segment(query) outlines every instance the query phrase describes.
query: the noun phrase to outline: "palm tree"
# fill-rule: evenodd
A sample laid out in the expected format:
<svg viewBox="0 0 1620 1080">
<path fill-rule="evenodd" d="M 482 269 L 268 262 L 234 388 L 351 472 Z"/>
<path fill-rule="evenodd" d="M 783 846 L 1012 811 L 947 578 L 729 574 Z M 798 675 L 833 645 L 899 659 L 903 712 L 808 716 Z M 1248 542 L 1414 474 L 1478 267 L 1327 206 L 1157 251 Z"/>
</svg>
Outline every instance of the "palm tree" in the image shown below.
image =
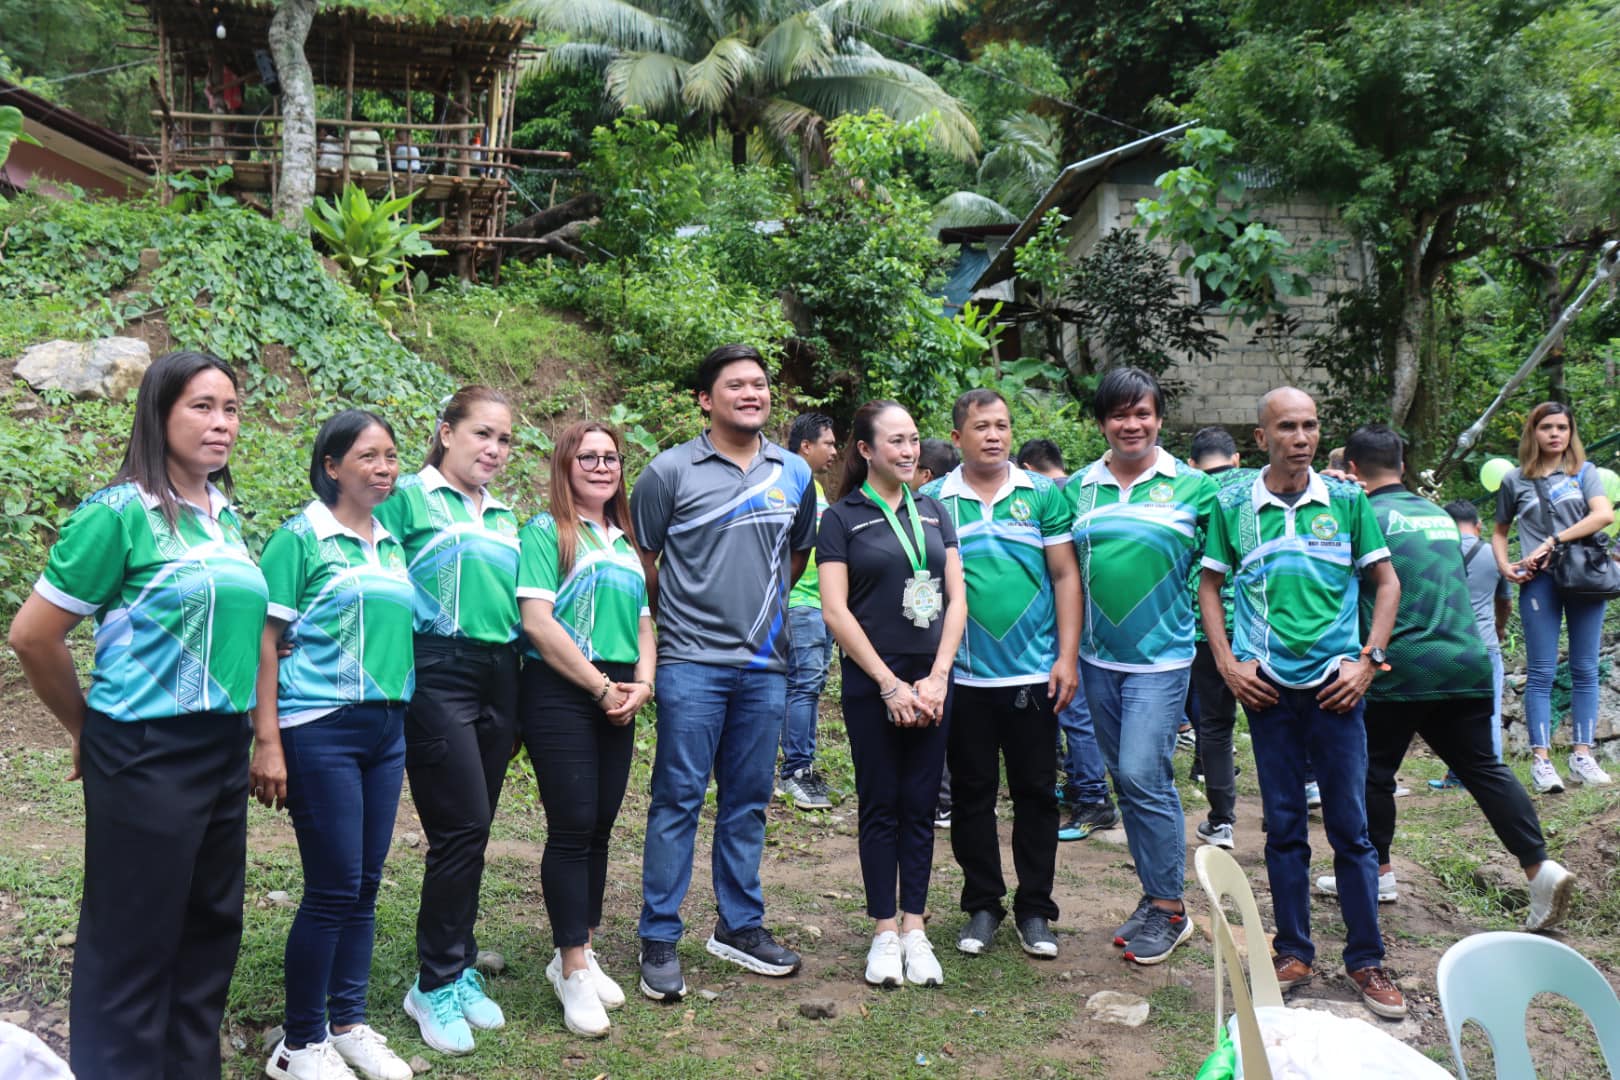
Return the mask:
<svg viewBox="0 0 1620 1080">
<path fill-rule="evenodd" d="M 882 55 L 860 38 L 861 32 L 899 30 L 918 17 L 958 8 L 958 0 L 517 0 L 508 10 L 567 40 L 548 49 L 544 64 L 561 68 L 602 70 L 609 98 L 621 109 L 637 106 L 654 116 L 682 114 L 700 117 L 731 133 L 733 164 L 746 164 L 748 137 L 757 131 L 783 146 L 795 135 L 815 140 L 826 118 L 878 108 L 901 122 L 934 113 L 931 136 L 941 150 L 971 161 L 980 142 L 975 127 L 956 100 L 920 70 Z"/>
<path fill-rule="evenodd" d="M 957 191 L 941 199 L 934 207 L 933 229 L 1018 222 L 1031 210 L 1056 179 L 1059 172 L 1060 131 L 1051 119 L 1025 110 L 1000 120 L 995 127 L 997 141 L 983 157 L 977 173 L 978 191 Z"/>
</svg>

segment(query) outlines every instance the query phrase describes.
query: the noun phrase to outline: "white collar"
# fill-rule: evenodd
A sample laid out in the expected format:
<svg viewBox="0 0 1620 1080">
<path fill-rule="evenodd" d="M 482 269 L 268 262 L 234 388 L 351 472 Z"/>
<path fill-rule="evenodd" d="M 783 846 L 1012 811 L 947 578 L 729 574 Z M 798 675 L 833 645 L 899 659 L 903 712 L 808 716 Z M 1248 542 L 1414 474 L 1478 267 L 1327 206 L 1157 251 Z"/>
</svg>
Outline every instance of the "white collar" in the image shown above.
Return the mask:
<svg viewBox="0 0 1620 1080">
<path fill-rule="evenodd" d="M 963 465 L 958 465 L 944 479 L 940 493 L 942 498 L 958 496 L 982 502 L 977 492 L 967 482 L 963 473 Z M 997 490 L 991 502 L 998 503 L 1014 489 L 1020 488 L 1033 489 L 1035 485 L 1033 480 L 1027 472 L 1009 462 L 1007 466 L 1009 477 Z"/>
<path fill-rule="evenodd" d="M 211 482 L 206 485 L 210 505 L 206 509 L 180 497 L 176 492 L 176 499 L 182 505 L 203 513 L 210 518 L 217 520 L 222 512 L 231 506 L 229 499 Z M 148 510 L 158 508 L 161 504 L 161 500 L 137 484 L 137 488 L 144 507 Z"/>
<path fill-rule="evenodd" d="M 626 534 L 614 524 L 609 523 L 606 527 L 606 547 L 611 548 L 618 539 Z M 594 521 L 580 517 L 577 521 L 581 527 L 588 528 L 597 533 L 602 532 Z"/>
<path fill-rule="evenodd" d="M 323 541 L 338 535 L 345 535 L 363 544 L 368 543 L 355 532 L 337 519 L 330 508 L 318 499 L 313 501 L 306 507 L 304 512 L 311 525 L 316 538 Z M 371 545 L 378 548 L 385 539 L 392 539 L 391 535 L 374 515 L 372 521 L 373 538 Z"/>
<path fill-rule="evenodd" d="M 435 466 L 427 465 L 419 473 L 425 488 L 430 491 L 446 488 L 467 501 L 471 501 L 467 495 L 449 482 Z M 487 486 L 480 488 L 481 504 L 484 510 L 493 509 L 502 510 L 510 508 L 491 494 Z"/>
<path fill-rule="evenodd" d="M 1251 496 L 1253 508 L 1257 512 L 1267 505 L 1273 505 L 1286 510 L 1291 510 L 1306 503 L 1318 502 L 1324 505 L 1330 505 L 1330 496 L 1326 483 L 1314 469 L 1308 467 L 1308 480 L 1306 488 L 1300 499 L 1292 506 L 1267 489 L 1264 481 L 1271 467 L 1269 464 L 1262 468 L 1253 481 Z"/>
<path fill-rule="evenodd" d="M 1111 449 L 1090 465 L 1080 479 L 1081 485 L 1090 484 L 1112 485 L 1121 488 L 1120 483 L 1108 467 L 1112 453 Z M 1152 473 L 1172 479 L 1177 475 L 1177 460 L 1162 447 L 1156 447 L 1155 459 L 1149 469 L 1139 476 L 1138 480 Z"/>
</svg>

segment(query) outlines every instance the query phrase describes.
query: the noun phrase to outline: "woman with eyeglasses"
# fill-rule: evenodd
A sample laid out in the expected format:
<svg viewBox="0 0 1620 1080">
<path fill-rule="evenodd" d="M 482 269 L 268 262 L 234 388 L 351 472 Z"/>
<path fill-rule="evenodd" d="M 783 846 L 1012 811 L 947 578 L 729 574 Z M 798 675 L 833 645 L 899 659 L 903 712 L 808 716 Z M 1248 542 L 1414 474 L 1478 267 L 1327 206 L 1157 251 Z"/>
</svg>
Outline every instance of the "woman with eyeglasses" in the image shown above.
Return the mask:
<svg viewBox="0 0 1620 1080">
<path fill-rule="evenodd" d="M 548 825 L 541 869 L 543 893 L 557 951 L 545 971 L 563 1006 L 565 1027 L 579 1036 L 601 1037 L 610 1029 L 606 1011 L 624 1004 L 624 992 L 599 966 L 592 944 L 601 920 L 610 835 L 625 792 L 634 746 L 634 715 L 652 697 L 656 652 L 645 578 L 628 509 L 620 441 L 614 430 L 598 422 L 576 422 L 562 433 L 551 462 L 549 512 L 538 513 L 522 530 L 517 592 L 528 647 L 522 667 L 519 712 L 523 738 L 535 771 Z"/>
</svg>

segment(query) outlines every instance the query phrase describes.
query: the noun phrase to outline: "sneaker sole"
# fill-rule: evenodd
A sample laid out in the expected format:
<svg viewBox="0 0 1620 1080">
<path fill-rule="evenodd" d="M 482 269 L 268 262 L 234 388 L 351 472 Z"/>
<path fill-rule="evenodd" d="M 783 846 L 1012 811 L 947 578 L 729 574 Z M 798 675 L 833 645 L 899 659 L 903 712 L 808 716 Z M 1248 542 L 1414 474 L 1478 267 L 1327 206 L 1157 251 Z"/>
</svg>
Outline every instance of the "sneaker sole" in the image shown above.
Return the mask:
<svg viewBox="0 0 1620 1080">
<path fill-rule="evenodd" d="M 1599 787 L 1612 785 L 1612 778 L 1603 780 L 1590 780 L 1577 773 L 1572 772 L 1571 777 L 1572 782 L 1586 786 Z"/>
<path fill-rule="evenodd" d="M 1313 981 L 1314 975 L 1310 975 L 1298 979 L 1290 980 L 1278 980 L 1279 991 L 1285 994 L 1295 989 L 1309 984 Z"/>
<path fill-rule="evenodd" d="M 476 1023 L 463 1012 L 463 1017 L 467 1022 L 470 1028 L 477 1031 L 491 1031 L 503 1029 L 505 1025 L 504 1014 L 498 1022 L 488 1024 L 480 1022 Z"/>
<path fill-rule="evenodd" d="M 646 982 L 645 978 L 640 978 L 639 983 L 639 988 L 644 997 L 657 1002 L 673 1002 L 680 1001 L 686 994 L 686 985 L 683 980 L 680 987 L 673 991 L 657 991 Z"/>
<path fill-rule="evenodd" d="M 1092 828 L 1088 826 L 1076 829 L 1060 828 L 1056 838 L 1061 842 L 1070 842 L 1084 840 L 1092 833 Z"/>
<path fill-rule="evenodd" d="M 428 1031 L 424 1024 L 424 1019 L 413 1006 L 412 999 L 408 990 L 403 1006 L 405 1013 L 418 1023 L 420 1036 L 425 1044 L 436 1051 L 453 1056 L 462 1056 L 470 1054 L 475 1050 L 477 1046 L 471 1046 L 464 1049 L 450 1046 L 439 1042 L 429 1035 Z"/>
<path fill-rule="evenodd" d="M 938 978 L 931 977 L 923 980 L 918 980 L 911 977 L 909 972 L 907 972 L 905 981 L 911 985 L 928 988 L 935 988 L 943 985 L 943 981 L 942 977 Z"/>
<path fill-rule="evenodd" d="M 1387 1006 L 1370 999 L 1363 995 L 1361 999 L 1364 1005 L 1378 1017 L 1386 1019 L 1397 1020 L 1405 1018 L 1409 1012 L 1408 1007 L 1404 1005 L 1397 1007 Z"/>
<path fill-rule="evenodd" d="M 1056 943 L 1038 943 L 1032 944 L 1026 941 L 1021 934 L 1018 935 L 1021 948 L 1027 954 L 1038 959 L 1055 959 L 1059 953 Z"/>
<path fill-rule="evenodd" d="M 874 980 L 869 971 L 863 975 L 866 984 L 877 988 L 890 990 L 900 988 L 904 982 L 903 977 L 885 977 Z"/>
<path fill-rule="evenodd" d="M 1202 833 L 1198 833 L 1197 835 L 1200 842 L 1207 845 L 1221 848 L 1227 850 L 1235 850 L 1235 843 L 1233 839 L 1229 837 L 1219 837 L 1207 836 Z"/>
<path fill-rule="evenodd" d="M 1139 965 L 1146 966 L 1153 966 L 1163 962 L 1173 953 L 1174 949 L 1184 943 L 1192 936 L 1193 926 L 1191 919 L 1183 916 L 1184 928 L 1163 953 L 1151 956 L 1139 956 L 1128 950 L 1124 954 L 1125 958 Z"/>
<path fill-rule="evenodd" d="M 1525 926 L 1528 932 L 1540 932 L 1553 929 L 1565 920 L 1567 916 L 1577 878 L 1574 873 L 1567 873 L 1555 888 L 1547 917 L 1536 927 Z"/>
<path fill-rule="evenodd" d="M 987 944 L 977 939 L 965 938 L 958 940 L 957 945 L 958 951 L 966 955 L 975 956 L 982 955 Z"/>
<path fill-rule="evenodd" d="M 706 951 L 715 956 L 727 960 L 755 973 L 775 977 L 785 977 L 794 973 L 798 968 L 799 964 L 789 965 L 771 964 L 741 950 L 728 945 L 711 936 L 706 943 Z"/>
</svg>

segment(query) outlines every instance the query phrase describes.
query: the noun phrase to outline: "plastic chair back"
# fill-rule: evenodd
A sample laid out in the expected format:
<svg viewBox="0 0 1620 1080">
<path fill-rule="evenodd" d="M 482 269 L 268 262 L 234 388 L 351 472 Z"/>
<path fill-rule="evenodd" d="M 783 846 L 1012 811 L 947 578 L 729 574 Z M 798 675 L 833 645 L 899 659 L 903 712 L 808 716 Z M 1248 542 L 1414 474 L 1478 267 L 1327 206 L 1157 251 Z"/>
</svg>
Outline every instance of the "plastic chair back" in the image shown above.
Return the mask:
<svg viewBox="0 0 1620 1080">
<path fill-rule="evenodd" d="M 1498 1078 L 1527 1078 L 1535 1075 L 1526 1034 L 1526 1012 L 1532 998 L 1539 993 L 1557 993 L 1581 1008 L 1593 1024 L 1611 1078 L 1620 1078 L 1620 1000 L 1604 976 L 1576 950 L 1560 942 L 1539 935 L 1511 932 L 1486 932 L 1467 937 L 1450 948 L 1441 959 L 1437 977 L 1439 996 L 1455 1062 L 1461 1080 L 1468 1080 L 1461 1049 L 1461 1030 L 1469 1019 L 1481 1025 L 1491 1045 Z"/>
<path fill-rule="evenodd" d="M 1284 1007 L 1256 903 L 1243 868 L 1225 850 L 1203 845 L 1195 854 L 1195 873 L 1210 903 L 1212 935 L 1214 939 L 1215 1015 L 1215 1038 L 1218 1046 L 1223 1026 L 1223 969 L 1230 967 L 1234 1010 L 1238 1019 L 1239 1041 L 1245 1076 L 1249 1080 L 1270 1080 L 1269 1065 L 1254 1010 L 1256 1006 Z M 1234 900 L 1244 928 L 1248 955 L 1247 969 L 1237 947 L 1222 904 L 1227 897 Z"/>
</svg>

